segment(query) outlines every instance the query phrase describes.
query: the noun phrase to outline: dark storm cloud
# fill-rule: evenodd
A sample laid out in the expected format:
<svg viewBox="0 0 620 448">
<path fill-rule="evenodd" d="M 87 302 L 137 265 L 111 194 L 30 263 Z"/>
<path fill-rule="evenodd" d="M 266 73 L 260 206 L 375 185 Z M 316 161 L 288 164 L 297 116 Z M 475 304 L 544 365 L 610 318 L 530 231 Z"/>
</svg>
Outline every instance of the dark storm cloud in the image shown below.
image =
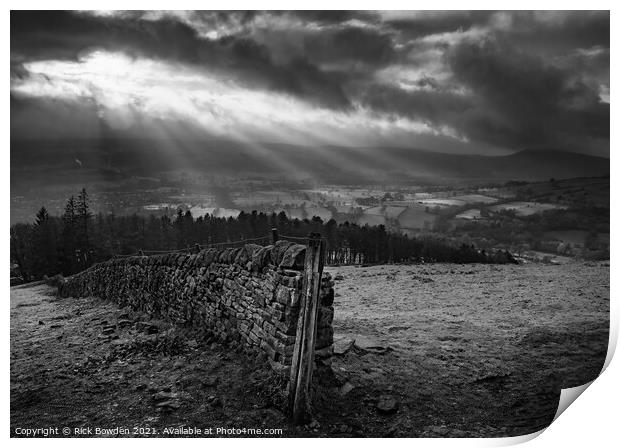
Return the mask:
<svg viewBox="0 0 620 448">
<path fill-rule="evenodd" d="M 443 89 L 437 81 L 431 78 L 423 78 L 415 84 L 420 89 L 407 92 L 391 86 L 371 86 L 362 95 L 363 102 L 374 109 L 406 116 L 429 123 L 433 127 L 449 126 L 470 139 L 508 148 L 561 146 L 577 149 L 589 139 L 604 139 L 609 137 L 609 105 L 599 100 L 598 85 L 589 85 L 572 71 L 546 65 L 541 59 L 522 53 L 508 45 L 502 45 L 489 39 L 478 43 L 462 43 L 452 48 L 446 55 L 447 64 L 454 78 L 452 82 L 465 88 L 465 92 L 456 92 L 450 89 Z"/>
<path fill-rule="evenodd" d="M 283 13 L 311 22 L 326 24 L 338 24 L 352 20 L 357 19 L 365 21 L 379 20 L 376 14 L 371 12 L 344 10 L 326 10 L 322 11 L 318 10 L 302 10 L 300 11 L 292 11 Z"/>
<path fill-rule="evenodd" d="M 405 92 L 397 87 L 387 86 L 372 86 L 365 92 L 361 98 L 364 103 L 374 109 L 386 112 L 392 112 L 398 115 L 409 117 L 426 122 L 435 127 L 439 127 L 444 123 L 459 129 L 465 125 L 462 121 L 463 115 L 475 107 L 472 103 L 472 99 L 441 90 L 418 90 L 410 92 Z M 433 80 L 426 78 L 418 83 L 420 87 L 433 86 L 437 83 Z"/>
<path fill-rule="evenodd" d="M 12 12 L 11 17 L 11 77 L 18 80 L 28 75 L 22 64 L 34 60 L 76 60 L 85 53 L 98 48 L 195 67 L 230 78 L 250 88 L 284 93 L 331 110 L 351 111 L 360 106 L 388 116 L 410 118 L 439 130 L 445 129 L 467 140 L 512 149 L 534 146 L 574 148 L 587 152 L 594 141 L 599 155 L 609 143 L 609 103 L 601 101 L 609 87 L 609 12 L 520 12 L 463 11 L 431 12 L 279 11 L 169 13 L 136 11 L 102 16 L 88 13 L 50 12 Z"/>
<path fill-rule="evenodd" d="M 320 70 L 301 54 L 284 64 L 274 64 L 268 48 L 244 36 L 227 36 L 214 40 L 200 38 L 195 28 L 165 15 L 159 20 L 137 20 L 134 13 L 110 17 L 97 17 L 60 11 L 36 12 L 13 12 L 11 16 L 11 60 L 14 67 L 31 60 L 56 59 L 76 60 L 84 52 L 95 49 L 124 52 L 135 57 L 143 56 L 195 65 L 224 75 L 237 77 L 247 85 L 283 91 L 326 106 L 336 108 L 346 108 L 349 104 L 336 77 Z M 12 68 L 16 73 L 20 68 Z"/>
<path fill-rule="evenodd" d="M 417 38 L 429 35 L 453 32 L 468 29 L 474 26 L 480 26 L 487 25 L 493 13 L 489 11 L 424 11 L 415 16 L 411 16 L 394 14 L 386 16 L 385 23 L 394 29 L 399 31 L 406 38 Z"/>
<path fill-rule="evenodd" d="M 516 145 L 552 144 L 559 139 L 568 141 L 570 136 L 585 135 L 596 138 L 603 138 L 609 135 L 609 106 L 599 101 L 598 86 L 589 86 L 573 72 L 545 64 L 543 60 L 521 52 L 508 44 L 502 44 L 489 40 L 479 43 L 458 45 L 448 53 L 448 61 L 456 79 L 468 87 L 482 99 L 484 108 L 489 112 L 488 121 L 497 123 L 496 129 L 500 131 L 491 137 L 498 139 L 497 144 Z"/>
<path fill-rule="evenodd" d="M 322 31 L 316 36 L 306 39 L 304 47 L 308 55 L 312 60 L 324 62 L 354 62 L 368 64 L 372 66 L 383 65 L 393 60 L 396 55 L 391 36 L 385 33 L 370 29 L 350 27 Z"/>
<path fill-rule="evenodd" d="M 548 51 L 562 52 L 572 48 L 587 48 L 599 45 L 609 47 L 610 37 L 610 16 L 608 11 L 570 11 L 558 12 L 550 11 L 528 12 L 511 12 L 510 17 L 511 25 L 497 32 L 503 34 L 521 48 L 538 53 Z"/>
<path fill-rule="evenodd" d="M 515 149 L 526 147 L 559 147 L 580 151 L 597 140 L 599 154 L 608 148 L 609 130 L 609 104 L 600 100 L 601 84 L 609 84 L 609 14 L 605 12 L 583 13 L 509 13 L 503 17 L 486 13 L 450 13 L 444 17 L 434 15 L 388 20 L 391 26 L 420 39 L 410 44 L 413 52 L 412 62 L 424 62 L 426 50 L 441 47 L 445 49 L 442 60 L 449 75 L 447 86 L 462 86 L 461 91 L 446 89 L 432 78 L 423 77 L 415 84 L 421 90 L 403 91 L 392 86 L 374 86 L 363 93 L 364 103 L 385 111 L 391 111 L 425 121 L 434 126 L 448 125 L 472 140 Z M 462 34 L 464 38 L 451 42 L 449 37 L 429 45 L 423 38 L 444 33 Z M 484 30 L 482 37 L 471 38 L 466 35 L 473 30 Z"/>
</svg>

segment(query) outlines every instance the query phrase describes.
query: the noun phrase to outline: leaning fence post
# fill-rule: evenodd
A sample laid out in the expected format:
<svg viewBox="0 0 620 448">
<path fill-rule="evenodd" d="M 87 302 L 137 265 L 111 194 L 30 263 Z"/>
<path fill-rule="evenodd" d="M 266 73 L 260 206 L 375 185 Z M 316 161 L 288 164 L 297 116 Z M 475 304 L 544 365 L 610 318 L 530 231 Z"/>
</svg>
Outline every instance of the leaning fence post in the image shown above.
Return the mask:
<svg viewBox="0 0 620 448">
<path fill-rule="evenodd" d="M 319 292 L 323 262 L 320 258 L 324 255 L 322 239 L 319 234 L 310 234 L 307 244 L 303 278 L 303 283 L 296 337 L 291 368 L 288 393 L 289 405 L 289 410 L 296 424 L 302 423 L 308 420 L 310 416 L 309 389 L 311 383 L 314 364 L 314 353 L 317 323 Z"/>
</svg>

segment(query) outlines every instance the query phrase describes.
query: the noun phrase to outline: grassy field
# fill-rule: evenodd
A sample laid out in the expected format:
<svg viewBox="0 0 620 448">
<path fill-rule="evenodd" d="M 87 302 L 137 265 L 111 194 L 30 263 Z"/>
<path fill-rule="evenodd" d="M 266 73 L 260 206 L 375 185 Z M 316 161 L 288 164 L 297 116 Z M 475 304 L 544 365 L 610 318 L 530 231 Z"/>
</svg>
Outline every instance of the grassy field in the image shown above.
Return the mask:
<svg viewBox="0 0 620 448">
<path fill-rule="evenodd" d="M 498 202 L 497 198 L 492 197 L 479 194 L 470 194 L 466 195 L 455 196 L 454 199 L 463 201 L 468 204 L 478 203 L 489 204 L 493 203 Z"/>
<path fill-rule="evenodd" d="M 402 213 L 406 210 L 406 207 L 404 206 L 384 205 L 386 206 L 377 206 L 369 208 L 364 210 L 364 214 L 373 215 L 382 215 L 389 219 L 396 219 Z"/>
<path fill-rule="evenodd" d="M 463 219 L 467 220 L 480 219 L 481 217 L 481 213 L 480 209 L 470 209 L 455 215 L 456 220 L 457 219 Z"/>
<path fill-rule="evenodd" d="M 515 212 L 517 216 L 528 216 L 545 211 L 566 208 L 565 206 L 556 204 L 544 203 L 521 201 L 517 201 L 497 205 L 489 207 L 489 210 L 495 212 L 505 210 L 510 210 Z"/>
<path fill-rule="evenodd" d="M 442 208 L 451 207 L 457 207 L 462 206 L 467 204 L 466 201 L 454 198 L 432 198 L 430 199 L 424 199 L 417 201 L 419 203 L 429 207 L 438 207 Z"/>
<path fill-rule="evenodd" d="M 596 378 L 602 367 L 607 349 L 609 318 L 609 266 L 602 264 L 572 262 L 561 266 L 531 264 L 518 266 L 452 265 L 349 267 L 330 268 L 331 274 L 343 276 L 336 286 L 335 336 L 343 340 L 359 340 L 363 346 L 382 347 L 388 351 L 382 354 L 370 353 L 361 356 L 353 351 L 334 362 L 335 371 L 354 386 L 359 400 L 390 391 L 401 402 L 401 408 L 392 423 L 400 435 L 436 437 L 441 436 L 514 436 L 533 432 L 550 424 L 557 408 L 561 388 L 577 386 Z M 371 428 L 379 425 L 369 417 L 365 424 Z M 348 418 L 363 410 L 352 407 Z"/>
<path fill-rule="evenodd" d="M 427 207 L 420 204 L 416 204 L 409 207 L 402 213 L 398 216 L 398 221 L 402 229 L 423 229 L 427 227 L 431 228 L 437 216 L 426 211 Z"/>
</svg>

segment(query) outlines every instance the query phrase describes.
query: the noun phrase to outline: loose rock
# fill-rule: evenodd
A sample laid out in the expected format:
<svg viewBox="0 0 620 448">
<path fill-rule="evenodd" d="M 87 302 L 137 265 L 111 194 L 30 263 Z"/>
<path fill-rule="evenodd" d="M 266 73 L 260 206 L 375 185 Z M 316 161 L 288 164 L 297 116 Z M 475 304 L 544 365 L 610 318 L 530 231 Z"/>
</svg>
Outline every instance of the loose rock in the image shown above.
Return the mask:
<svg viewBox="0 0 620 448">
<path fill-rule="evenodd" d="M 339 338 L 334 340 L 333 347 L 333 351 L 334 355 L 341 356 L 347 353 L 353 346 L 355 342 L 355 339 L 347 338 Z"/>
<path fill-rule="evenodd" d="M 180 402 L 177 400 L 169 400 L 171 401 L 166 401 L 155 404 L 159 408 L 177 409 L 180 408 Z"/>
<path fill-rule="evenodd" d="M 377 409 L 380 413 L 389 414 L 395 413 L 398 409 L 399 403 L 395 398 L 390 395 L 384 395 L 380 396 L 376 406 Z"/>
<path fill-rule="evenodd" d="M 354 389 L 355 387 L 352 383 L 348 382 L 347 382 L 340 388 L 339 392 L 341 396 L 345 396 L 346 395 Z"/>
</svg>

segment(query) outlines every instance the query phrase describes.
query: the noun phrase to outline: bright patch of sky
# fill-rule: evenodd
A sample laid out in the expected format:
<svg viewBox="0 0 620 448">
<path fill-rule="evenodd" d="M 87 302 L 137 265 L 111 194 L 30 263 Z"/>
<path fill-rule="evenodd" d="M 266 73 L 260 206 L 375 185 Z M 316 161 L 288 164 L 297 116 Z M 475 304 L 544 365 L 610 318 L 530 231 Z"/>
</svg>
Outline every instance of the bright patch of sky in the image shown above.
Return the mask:
<svg viewBox="0 0 620 448">
<path fill-rule="evenodd" d="M 13 80 L 12 92 L 29 96 L 58 98 L 63 100 L 92 101 L 99 107 L 101 117 L 117 127 L 130 127 L 138 115 L 165 120 L 192 121 L 210 134 L 223 136 L 240 135 L 280 140 L 284 131 L 305 133 L 308 128 L 313 129 L 318 138 L 338 141 L 363 140 L 373 134 L 391 134 L 395 132 L 414 136 L 419 134 L 438 135 L 459 139 L 458 134 L 447 126 L 434 127 L 429 124 L 390 114 L 381 114 L 358 105 L 349 111 L 339 111 L 319 107 L 289 95 L 262 90 L 254 90 L 210 73 L 175 64 L 143 58 L 131 58 L 121 53 L 95 51 L 75 61 L 37 61 L 24 64 L 29 76 Z"/>
</svg>

